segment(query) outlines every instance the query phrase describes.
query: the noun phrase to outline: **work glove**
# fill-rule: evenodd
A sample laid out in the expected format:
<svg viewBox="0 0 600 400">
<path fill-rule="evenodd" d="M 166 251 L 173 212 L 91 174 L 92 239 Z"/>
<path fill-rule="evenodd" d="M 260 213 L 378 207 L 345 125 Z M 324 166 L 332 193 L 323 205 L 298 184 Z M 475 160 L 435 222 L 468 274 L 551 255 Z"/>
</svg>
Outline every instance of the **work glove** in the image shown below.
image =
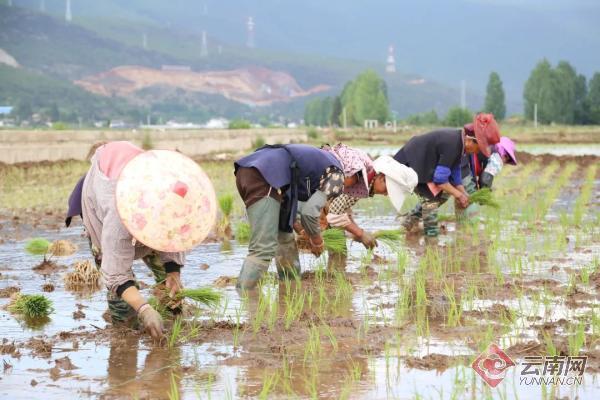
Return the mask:
<svg viewBox="0 0 600 400">
<path fill-rule="evenodd" d="M 370 250 L 376 247 L 377 247 L 377 243 L 376 239 L 372 234 L 368 232 L 363 230 L 361 237 L 359 239 L 360 242 L 364 245 L 366 249 Z"/>
<path fill-rule="evenodd" d="M 166 278 L 165 283 L 169 298 L 166 304 L 172 311 L 175 315 L 181 312 L 182 302 L 182 298 L 177 299 L 177 293 L 184 288 L 183 287 L 180 276 L 180 272 L 171 272 L 166 274 Z"/>
<path fill-rule="evenodd" d="M 138 317 L 142 323 L 146 331 L 151 335 L 153 339 L 159 341 L 164 338 L 164 329 L 162 319 L 159 313 L 147 303 L 140 307 L 138 313 Z"/>
</svg>

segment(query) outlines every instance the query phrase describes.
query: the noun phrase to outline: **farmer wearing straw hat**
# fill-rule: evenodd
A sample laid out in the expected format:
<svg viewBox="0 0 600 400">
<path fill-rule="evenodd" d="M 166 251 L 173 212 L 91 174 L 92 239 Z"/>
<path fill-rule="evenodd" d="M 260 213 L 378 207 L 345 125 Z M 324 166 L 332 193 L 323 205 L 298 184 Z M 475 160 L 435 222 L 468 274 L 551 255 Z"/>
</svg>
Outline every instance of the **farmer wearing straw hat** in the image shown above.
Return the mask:
<svg viewBox="0 0 600 400">
<path fill-rule="evenodd" d="M 403 225 L 409 232 L 418 224 L 419 219 L 423 218 L 424 232 L 427 237 L 437 237 L 439 233 L 437 217 L 437 211 L 439 207 L 449 196 L 454 196 L 458 208 L 466 208 L 469 204 L 469 195 L 462 179 L 461 162 L 463 155 L 480 152 L 488 158 L 491 154 L 489 146 L 498 143 L 500 139 L 499 128 L 492 114 L 479 113 L 474 117 L 473 130 L 465 129 L 441 129 L 411 138 L 394 156 L 397 161 L 414 169 L 417 173 L 419 182 L 415 190 L 421 199 L 422 212 L 406 216 Z"/>
<path fill-rule="evenodd" d="M 237 287 L 243 289 L 253 289 L 268 268 L 271 261 L 275 256 L 279 277 L 283 279 L 300 274 L 301 270 L 298 252 L 293 231 L 293 225 L 298 209 L 298 201 L 306 202 L 300 211 L 300 221 L 308 235 L 312 253 L 318 257 L 323 251 L 323 243 L 319 221 L 320 214 L 327 201 L 340 195 L 345 184 L 342 166 L 338 159 L 328 152 L 311 146 L 298 144 L 287 145 L 267 145 L 244 157 L 234 163 L 237 189 L 245 205 L 252 232 L 247 255 L 238 278 Z"/>
<path fill-rule="evenodd" d="M 162 320 L 158 312 L 148 304 L 137 288 L 132 270 L 133 260 L 142 258 L 151 269 L 157 281 L 165 286 L 170 299 L 181 289 L 180 270 L 185 262 L 185 251 L 192 249 L 206 237 L 212 228 L 216 219 L 216 197 L 210 180 L 195 162 L 177 152 L 161 150 L 145 151 L 128 142 L 111 142 L 98 148 L 91 161 L 91 167 L 70 198 L 70 216 L 79 214 L 78 205 L 108 292 L 108 304 L 113 323 L 132 322 L 137 314 L 145 329 L 157 340 L 163 336 Z M 176 310 L 181 305 L 172 299 L 168 307 Z"/>
<path fill-rule="evenodd" d="M 362 150 L 348 147 L 340 143 L 334 147 L 324 146 L 323 149 L 329 152 L 339 159 L 343 166 L 345 176 L 353 178 L 357 182 L 345 187 L 342 194 L 328 203 L 326 220 L 329 226 L 343 228 L 354 236 L 355 240 L 359 241 L 368 249 L 372 249 L 377 245 L 375 237 L 370 233 L 360 228 L 352 217 L 352 208 L 360 199 L 371 197 L 376 194 L 388 195 L 394 207 L 400 211 L 406 195 L 412 192 L 417 182 L 417 175 L 415 171 L 399 163 L 389 156 L 383 156 L 374 161 Z"/>
</svg>

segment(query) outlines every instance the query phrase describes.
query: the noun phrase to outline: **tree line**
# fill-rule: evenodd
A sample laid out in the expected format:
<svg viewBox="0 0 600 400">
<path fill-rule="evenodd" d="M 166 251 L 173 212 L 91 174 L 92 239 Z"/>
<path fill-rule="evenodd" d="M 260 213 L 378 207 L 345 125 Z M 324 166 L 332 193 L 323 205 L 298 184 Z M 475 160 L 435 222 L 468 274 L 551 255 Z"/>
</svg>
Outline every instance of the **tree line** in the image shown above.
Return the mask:
<svg viewBox="0 0 600 400">
<path fill-rule="evenodd" d="M 304 120 L 306 125 L 321 126 L 330 125 L 347 126 L 361 126 L 365 120 L 376 120 L 380 123 L 390 120 L 390 110 L 386 83 L 374 70 L 367 70 L 359 75 L 353 80 L 347 83 L 339 95 L 331 97 L 317 98 L 307 102 L 305 107 Z"/>
<path fill-rule="evenodd" d="M 600 73 L 596 72 L 588 82 L 583 74 L 578 74 L 573 66 L 566 61 L 561 61 L 553 68 L 548 60 L 542 59 L 532 71 L 524 87 L 525 117 L 531 121 L 534 117 L 535 107 L 537 103 L 537 118 L 540 123 L 580 124 L 600 124 Z"/>
</svg>

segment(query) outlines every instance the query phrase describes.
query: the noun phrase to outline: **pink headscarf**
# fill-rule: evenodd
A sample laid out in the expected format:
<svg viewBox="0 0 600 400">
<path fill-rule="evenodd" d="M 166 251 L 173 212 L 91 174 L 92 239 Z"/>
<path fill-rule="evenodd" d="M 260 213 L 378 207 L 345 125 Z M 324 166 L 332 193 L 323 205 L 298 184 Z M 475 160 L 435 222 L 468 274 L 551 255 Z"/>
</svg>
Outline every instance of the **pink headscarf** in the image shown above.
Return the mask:
<svg viewBox="0 0 600 400">
<path fill-rule="evenodd" d="M 145 151 L 130 142 L 124 141 L 117 141 L 108 143 L 100 147 L 97 152 L 99 154 L 98 159 L 99 169 L 110 179 L 116 179 L 119 177 L 122 170 L 129 161 L 139 154 L 143 153 Z"/>
<path fill-rule="evenodd" d="M 373 170 L 373 163 L 369 156 L 363 151 L 358 149 L 352 148 L 340 143 L 332 147 L 324 145 L 323 150 L 328 151 L 338 159 L 342 164 L 345 177 L 350 177 L 360 172 L 358 182 L 354 185 L 344 188 L 344 193 L 359 198 L 365 198 L 369 196 L 369 187 L 368 176 Z"/>
</svg>

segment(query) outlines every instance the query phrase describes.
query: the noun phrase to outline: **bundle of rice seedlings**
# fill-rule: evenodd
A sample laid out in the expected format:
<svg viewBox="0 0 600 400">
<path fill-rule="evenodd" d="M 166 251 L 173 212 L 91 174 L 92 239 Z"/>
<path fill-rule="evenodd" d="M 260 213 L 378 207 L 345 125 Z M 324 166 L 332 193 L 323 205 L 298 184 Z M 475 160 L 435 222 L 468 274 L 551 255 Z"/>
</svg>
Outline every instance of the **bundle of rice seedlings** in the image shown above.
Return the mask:
<svg viewBox="0 0 600 400">
<path fill-rule="evenodd" d="M 232 234 L 230 224 L 230 216 L 232 212 L 233 208 L 233 204 L 234 200 L 232 194 L 224 194 L 226 195 L 219 196 L 218 200 L 220 209 L 222 213 L 222 215 L 217 228 L 219 236 L 225 239 L 231 239 Z"/>
<path fill-rule="evenodd" d="M 384 244 L 391 249 L 398 249 L 401 243 L 402 239 L 402 234 L 400 230 L 382 230 L 374 232 L 374 237 L 380 242 Z"/>
<path fill-rule="evenodd" d="M 100 271 L 88 260 L 83 261 L 79 261 L 74 264 L 74 271 L 70 272 L 66 274 L 64 279 L 67 287 L 75 287 L 88 286 L 97 287 L 100 276 Z"/>
<path fill-rule="evenodd" d="M 236 228 L 235 239 L 236 239 L 238 243 L 246 243 L 249 241 L 251 234 L 251 228 L 249 223 L 243 221 L 237 224 Z"/>
<path fill-rule="evenodd" d="M 493 198 L 492 191 L 488 188 L 485 188 L 478 190 L 469 196 L 469 203 L 477 203 L 481 205 L 484 205 L 495 208 L 499 208 L 500 204 Z"/>
<path fill-rule="evenodd" d="M 32 255 L 40 255 L 44 256 L 44 260 L 46 260 L 46 256 L 49 250 L 51 243 L 47 240 L 43 238 L 35 238 L 28 241 L 25 246 L 25 251 Z"/>
<path fill-rule="evenodd" d="M 74 244 L 67 240 L 58 240 L 51 243 L 47 251 L 54 256 L 70 256 L 76 252 L 77 248 Z"/>
<path fill-rule="evenodd" d="M 324 242 L 324 246 L 327 251 L 332 253 L 341 254 L 347 254 L 346 238 L 343 230 L 334 228 L 330 228 L 322 232 L 322 237 Z"/>
<path fill-rule="evenodd" d="M 52 301 L 42 295 L 18 295 L 11 303 L 8 307 L 8 309 L 11 313 L 23 315 L 25 318 L 32 319 L 37 319 L 47 317 L 53 310 Z"/>
<path fill-rule="evenodd" d="M 393 242 L 399 242 L 402 238 L 402 234 L 400 230 L 379 230 L 374 233 L 374 237 L 379 240 L 381 240 Z"/>
<path fill-rule="evenodd" d="M 219 196 L 218 200 L 220 208 L 224 216 L 228 218 L 231 214 L 233 207 L 234 197 L 230 194 L 227 194 Z"/>
<path fill-rule="evenodd" d="M 204 304 L 208 306 L 215 306 L 219 304 L 222 296 L 221 293 L 209 287 L 203 287 L 205 288 L 189 289 L 182 289 L 177 293 L 177 297 L 181 299 L 186 298 L 194 301 L 200 303 Z"/>
</svg>

